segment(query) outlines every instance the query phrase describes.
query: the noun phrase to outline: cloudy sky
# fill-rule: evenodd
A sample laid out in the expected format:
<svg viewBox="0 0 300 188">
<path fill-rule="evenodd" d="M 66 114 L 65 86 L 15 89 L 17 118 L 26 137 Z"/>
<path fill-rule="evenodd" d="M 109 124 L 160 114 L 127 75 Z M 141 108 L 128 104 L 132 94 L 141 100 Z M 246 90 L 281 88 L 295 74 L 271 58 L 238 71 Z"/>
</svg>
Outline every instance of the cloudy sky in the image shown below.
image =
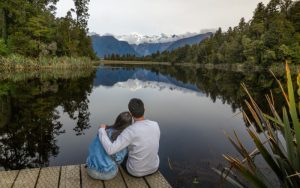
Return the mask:
<svg viewBox="0 0 300 188">
<path fill-rule="evenodd" d="M 90 32 L 95 32 L 101 34 L 109 33 L 117 35 L 128 34 L 135 32 L 150 35 L 156 35 L 161 33 L 172 34 L 180 34 L 188 32 L 199 32 L 204 29 L 209 29 L 221 27 L 223 29 L 227 29 L 228 27 L 237 25 L 241 17 L 243 17 L 247 20 L 251 18 L 256 5 L 260 2 L 267 4 L 268 0 L 90 0 L 89 9 L 90 16 L 89 23 Z M 69 9 L 74 7 L 73 4 L 73 0 L 60 0 L 57 6 L 57 16 L 64 16 Z"/>
</svg>

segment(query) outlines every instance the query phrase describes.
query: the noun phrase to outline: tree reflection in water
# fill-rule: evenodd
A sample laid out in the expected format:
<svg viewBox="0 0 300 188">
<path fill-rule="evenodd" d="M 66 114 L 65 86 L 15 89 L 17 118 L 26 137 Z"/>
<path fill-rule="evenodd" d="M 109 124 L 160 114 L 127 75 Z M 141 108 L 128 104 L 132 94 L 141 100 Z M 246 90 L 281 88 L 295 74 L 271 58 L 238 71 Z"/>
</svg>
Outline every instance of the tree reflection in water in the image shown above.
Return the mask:
<svg viewBox="0 0 300 188">
<path fill-rule="evenodd" d="M 95 71 L 91 70 L 79 76 L 69 78 L 65 76 L 62 78 L 52 76 L 48 78 L 42 77 L 35 77 L 22 80 L 15 82 L 9 80 L 0 82 L 0 164 L 6 169 L 19 169 L 27 167 L 49 166 L 49 157 L 58 155 L 59 149 L 56 143 L 56 137 L 66 131 L 62 129 L 62 123 L 59 121 L 60 115 L 57 109 L 58 106 L 63 107 L 64 112 L 68 113 L 73 120 L 78 120 L 74 130 L 77 136 L 83 134 L 85 129 L 90 127 L 89 122 L 88 95 L 92 92 L 93 79 L 95 75 Z"/>
<path fill-rule="evenodd" d="M 261 72 L 247 71 L 243 72 L 227 71 L 229 70 L 211 69 L 190 67 L 176 66 L 152 65 L 139 65 L 139 67 L 165 76 L 169 76 L 185 84 L 190 84 L 195 85 L 199 92 L 205 93 L 214 102 L 219 99 L 225 104 L 229 104 L 234 112 L 242 110 L 248 111 L 245 102 L 247 96 L 241 85 L 243 82 L 251 93 L 254 100 L 260 102 L 260 106 L 264 112 L 271 112 L 268 106 L 267 100 L 265 98 L 265 94 L 272 92 L 273 98 L 277 101 L 276 107 L 280 108 L 284 101 L 282 97 L 280 89 L 277 82 L 269 71 Z M 132 70 L 136 69 L 136 66 L 132 65 L 122 65 L 123 69 Z M 276 74 L 277 78 L 282 82 L 284 82 L 284 72 Z M 118 67 L 121 65 L 111 65 Z M 256 121 L 250 120 L 254 123 Z"/>
<path fill-rule="evenodd" d="M 73 135 L 83 135 L 90 126 L 90 112 L 88 107 L 89 103 L 88 95 L 92 92 L 93 84 L 94 79 L 94 88 L 100 85 L 110 87 L 119 82 L 125 82 L 129 79 L 139 79 L 146 81 L 162 82 L 167 81 L 174 85 L 192 90 L 208 96 L 213 102 L 220 101 L 231 106 L 232 111 L 235 113 L 247 109 L 243 101 L 247 98 L 246 94 L 240 84 L 245 83 L 255 100 L 259 102 L 265 113 L 269 110 L 264 95 L 271 90 L 275 101 L 278 101 L 276 105 L 280 106 L 283 102 L 277 83 L 269 72 L 233 72 L 222 70 L 211 70 L 200 68 L 188 67 L 151 65 L 143 66 L 128 66 L 122 65 L 121 68 L 115 68 L 99 69 L 96 77 L 95 71 L 93 71 L 73 77 L 69 77 L 62 74 L 58 76 L 37 76 L 34 74 L 28 79 L 20 79 L 24 76 L 17 75 L 19 79 L 13 81 L 13 79 L 6 79 L 6 81 L 0 81 L 0 165 L 7 169 L 18 169 L 29 167 L 48 166 L 52 157 L 59 157 L 58 152 L 63 153 L 58 146 L 58 135 L 66 136 L 60 121 L 63 112 L 77 124 L 72 127 L 74 131 Z M 186 186 L 191 187 L 196 186 L 192 183 L 199 181 L 198 176 L 208 181 L 201 180 L 211 187 L 219 187 L 218 182 L 216 182 L 219 177 L 214 173 L 210 169 L 219 165 L 223 161 L 211 161 L 204 159 L 198 159 L 191 161 L 189 157 L 178 160 L 176 155 L 170 159 L 172 165 L 172 169 L 168 169 L 166 158 L 170 157 L 167 150 L 161 157 L 162 161 L 161 170 L 174 187 Z M 70 75 L 76 74 L 71 71 Z M 279 79 L 284 78 L 279 75 Z M 161 148 L 166 147 L 162 144 Z"/>
</svg>

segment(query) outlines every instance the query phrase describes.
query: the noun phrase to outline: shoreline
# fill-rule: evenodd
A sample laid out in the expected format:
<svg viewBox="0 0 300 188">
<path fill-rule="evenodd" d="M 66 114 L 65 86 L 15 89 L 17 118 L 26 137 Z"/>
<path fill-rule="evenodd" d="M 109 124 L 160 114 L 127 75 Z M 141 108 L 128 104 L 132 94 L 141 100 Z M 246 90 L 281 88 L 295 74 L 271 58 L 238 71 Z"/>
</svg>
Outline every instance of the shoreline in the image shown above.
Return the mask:
<svg viewBox="0 0 300 188">
<path fill-rule="evenodd" d="M 275 73 L 285 73 L 285 63 L 275 63 L 270 66 L 266 67 L 259 65 L 239 64 L 235 63 L 229 64 L 212 64 L 186 63 L 155 62 L 147 61 L 133 61 L 111 60 L 92 60 L 88 58 L 82 57 L 59 57 L 49 58 L 33 59 L 20 56 L 12 56 L 10 57 L 0 57 L 0 73 L 11 72 L 37 71 L 52 70 L 61 70 L 68 69 L 72 70 L 87 69 L 96 68 L 102 65 L 146 65 L 153 66 L 151 65 L 168 66 L 176 66 L 197 68 L 213 69 L 229 71 L 238 72 L 260 72 L 271 71 Z M 300 65 L 290 64 L 290 67 L 293 74 L 300 72 Z"/>
<path fill-rule="evenodd" d="M 113 64 L 118 65 L 124 64 L 129 65 L 172 65 L 172 63 L 168 62 L 159 62 L 143 61 L 130 61 L 114 60 L 100 60 L 100 64 L 109 65 L 115 65 Z"/>
<path fill-rule="evenodd" d="M 259 65 L 239 64 L 235 63 L 231 64 L 215 64 L 183 63 L 179 63 L 161 62 L 139 61 L 131 61 L 109 60 L 101 60 L 100 66 L 101 65 L 153 65 L 161 65 L 172 66 L 191 67 L 195 67 L 196 69 L 200 68 L 221 70 L 237 72 L 262 72 L 271 71 L 275 73 L 284 73 L 285 71 L 285 63 L 280 63 L 282 64 L 276 63 L 275 65 L 275 63 L 267 67 L 266 67 Z M 300 65 L 293 64 L 289 64 L 290 69 L 293 74 L 300 72 Z"/>
</svg>

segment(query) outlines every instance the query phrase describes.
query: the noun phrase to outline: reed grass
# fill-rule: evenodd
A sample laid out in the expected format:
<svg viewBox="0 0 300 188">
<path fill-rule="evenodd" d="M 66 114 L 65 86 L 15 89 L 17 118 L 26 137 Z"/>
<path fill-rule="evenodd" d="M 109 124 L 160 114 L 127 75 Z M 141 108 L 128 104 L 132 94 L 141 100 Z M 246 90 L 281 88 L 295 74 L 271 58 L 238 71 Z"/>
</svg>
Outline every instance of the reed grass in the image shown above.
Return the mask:
<svg viewBox="0 0 300 188">
<path fill-rule="evenodd" d="M 11 54 L 13 55 L 5 56 L 0 56 L 0 70 L 27 70 L 48 69 L 48 68 L 55 69 L 62 69 L 91 68 L 91 67 L 99 65 L 101 63 L 98 61 L 94 61 L 89 58 L 85 57 L 48 57 L 30 58 L 15 54 Z"/>
<path fill-rule="evenodd" d="M 271 170 L 274 175 L 275 179 L 280 185 L 280 187 L 286 187 L 290 188 L 295 187 L 300 187 L 300 123 L 299 119 L 300 107 L 299 99 L 300 95 L 300 73 L 298 74 L 297 81 L 298 90 L 295 92 L 292 81 L 291 72 L 287 62 L 285 68 L 287 81 L 286 85 L 284 85 L 274 76 L 278 83 L 286 103 L 282 108 L 280 112 L 275 109 L 275 102 L 272 93 L 270 95 L 266 95 L 266 99 L 273 114 L 268 115 L 261 110 L 258 104 L 251 96 L 251 95 L 244 84 L 243 86 L 248 96 L 248 100 L 244 100 L 250 113 L 242 112 L 245 120 L 250 127 L 247 127 L 247 131 L 255 146 L 254 151 L 248 151 L 241 141 L 238 135 L 234 131 L 234 137 L 226 135 L 231 143 L 239 153 L 241 157 L 237 157 L 230 155 L 223 155 L 230 165 L 229 168 L 224 168 L 222 171 L 215 169 L 214 170 L 230 183 L 236 187 L 245 187 L 245 185 L 235 177 L 241 176 L 254 187 L 274 187 L 274 180 L 265 174 L 255 160 L 255 156 L 261 156 L 265 163 Z M 260 134 L 258 134 L 257 129 L 250 120 L 250 116 L 254 119 L 256 124 L 259 128 Z"/>
<path fill-rule="evenodd" d="M 88 68 L 90 69 L 50 69 L 30 70 L 17 70 L 9 71 L 3 70 L 5 71 L 0 71 L 0 81 L 7 80 L 15 82 L 21 81 L 34 78 L 38 78 L 43 80 L 52 79 L 73 79 L 85 77 L 88 77 L 96 73 L 96 69 L 92 68 Z"/>
</svg>

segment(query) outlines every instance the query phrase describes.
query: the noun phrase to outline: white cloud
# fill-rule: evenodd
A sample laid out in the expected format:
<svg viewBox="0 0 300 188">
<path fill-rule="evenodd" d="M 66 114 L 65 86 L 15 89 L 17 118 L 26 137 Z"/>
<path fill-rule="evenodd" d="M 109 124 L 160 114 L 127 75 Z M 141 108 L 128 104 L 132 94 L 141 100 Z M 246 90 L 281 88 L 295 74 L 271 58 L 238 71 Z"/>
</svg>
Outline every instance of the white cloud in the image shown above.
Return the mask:
<svg viewBox="0 0 300 188">
<path fill-rule="evenodd" d="M 207 1 L 201 0 L 91 0 L 89 7 L 89 11 L 90 15 L 89 24 L 90 31 L 96 32 L 101 34 L 106 33 L 112 33 L 116 35 L 128 34 L 134 32 L 151 35 L 157 35 L 161 33 L 173 34 L 177 34 L 189 32 L 199 32 L 204 29 L 221 27 L 226 30 L 228 27 L 237 25 L 241 17 L 245 17 L 246 20 L 250 19 L 256 6 L 261 0 L 205 0 Z M 73 7 L 73 0 L 61 0 L 58 4 L 57 16 L 64 16 L 69 9 Z M 265 4 L 269 1 L 266 0 L 262 0 Z"/>
</svg>

